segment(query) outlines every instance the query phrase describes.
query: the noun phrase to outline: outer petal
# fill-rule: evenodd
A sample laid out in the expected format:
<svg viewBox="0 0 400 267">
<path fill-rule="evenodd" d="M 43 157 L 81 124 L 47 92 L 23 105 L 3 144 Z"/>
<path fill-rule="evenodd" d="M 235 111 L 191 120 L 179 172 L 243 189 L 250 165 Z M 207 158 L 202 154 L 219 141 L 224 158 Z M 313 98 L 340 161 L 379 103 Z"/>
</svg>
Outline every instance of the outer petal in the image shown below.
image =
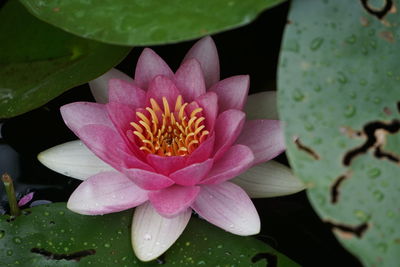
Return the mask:
<svg viewBox="0 0 400 267">
<path fill-rule="evenodd" d="M 192 206 L 193 209 L 202 217 L 211 223 L 229 232 L 242 236 L 257 234 L 260 230 L 260 220 L 257 212 L 252 202 L 245 192 L 238 186 L 228 182 L 222 183 L 223 184 L 203 186 L 201 190 Z"/>
<path fill-rule="evenodd" d="M 177 86 L 179 90 L 186 102 L 191 102 L 196 98 L 202 95 L 206 92 L 205 84 L 202 70 L 199 62 L 195 59 L 190 59 L 185 62 L 180 66 L 175 75 L 175 79 Z"/>
<path fill-rule="evenodd" d="M 207 93 L 201 96 L 195 100 L 197 102 L 199 106 L 203 108 L 202 112 L 206 120 L 205 121 L 206 129 L 211 132 L 213 131 L 216 119 L 219 111 L 218 106 L 218 97 L 216 93 L 212 92 L 207 92 Z"/>
<path fill-rule="evenodd" d="M 240 174 L 246 170 L 251 166 L 254 159 L 253 153 L 248 147 L 241 145 L 235 145 L 228 149 L 224 154 L 214 165 L 211 171 L 206 179 L 201 182 L 207 184 L 221 183 L 234 177 Z"/>
<path fill-rule="evenodd" d="M 89 84 L 92 94 L 97 102 L 100 103 L 105 103 L 109 102 L 108 99 L 108 90 L 109 80 L 114 79 L 118 79 L 123 80 L 129 82 L 133 82 L 133 79 L 124 73 L 114 68 L 112 68 L 107 72 L 99 77 L 89 82 Z"/>
<path fill-rule="evenodd" d="M 263 92 L 252 94 L 247 97 L 247 101 L 244 108 L 245 113 L 248 120 L 261 119 L 267 119 L 278 120 L 277 104 L 276 95 L 276 91 L 266 91 L 268 92 Z"/>
<path fill-rule="evenodd" d="M 159 190 L 165 188 L 174 184 L 174 181 L 169 178 L 166 176 L 150 171 L 148 171 L 140 169 L 128 169 L 123 172 L 133 181 L 133 182 L 142 188 L 146 190 Z"/>
<path fill-rule="evenodd" d="M 124 104 L 128 106 L 134 110 L 140 107 L 142 107 L 145 102 L 146 98 L 146 92 L 133 84 L 119 79 L 111 79 L 109 82 L 109 102 L 116 102 Z"/>
<path fill-rule="evenodd" d="M 200 187 L 196 186 L 183 186 L 175 185 L 159 191 L 153 191 L 149 192 L 149 199 L 153 206 L 157 211 L 160 214 L 166 217 L 172 217 L 186 210 L 192 204 L 200 190 Z"/>
<path fill-rule="evenodd" d="M 180 184 L 178 185 L 190 186 L 194 185 L 198 183 L 208 174 L 211 169 L 213 165 L 213 159 L 209 159 L 203 162 L 192 164 L 169 175 L 170 178 L 176 182 L 174 183 Z"/>
<path fill-rule="evenodd" d="M 176 241 L 183 231 L 189 221 L 191 214 L 191 208 L 185 211 L 172 218 L 166 218 L 158 214 L 154 209 L 150 203 L 145 203 L 135 209 L 132 225 L 132 237 L 131 239 L 133 248 L 137 257 L 143 261 L 149 261 L 158 257 L 162 254 Z"/>
<path fill-rule="evenodd" d="M 96 124 L 108 126 L 113 128 L 113 124 L 109 118 L 104 104 L 100 104 L 88 102 L 75 102 L 70 104 L 65 105 L 60 108 L 61 114 L 63 118 L 66 125 L 76 134 L 80 128 L 89 124 Z"/>
<path fill-rule="evenodd" d="M 154 98 L 160 106 L 162 108 L 163 106 L 162 97 L 165 97 L 168 101 L 171 110 L 172 112 L 175 106 L 176 100 L 180 93 L 179 92 L 174 83 L 168 77 L 164 76 L 157 76 L 150 82 L 149 87 L 147 94 L 147 99 Z M 149 106 L 150 102 L 148 102 Z"/>
<path fill-rule="evenodd" d="M 210 92 L 211 91 L 215 92 L 218 96 L 218 104 L 220 113 L 226 110 L 231 109 L 235 109 L 242 110 L 243 106 L 246 101 L 250 84 L 249 75 L 240 75 L 238 76 L 234 76 L 220 81 L 210 88 Z"/>
<path fill-rule="evenodd" d="M 148 48 L 145 48 L 139 58 L 137 64 L 135 72 L 135 83 L 141 88 L 146 90 L 148 87 L 151 80 L 155 77 L 159 75 L 163 75 L 168 77 L 172 79 L 175 76 L 169 67 L 162 58 L 157 55 L 154 51 Z"/>
<path fill-rule="evenodd" d="M 96 156 L 80 141 L 76 140 L 59 145 L 51 148 L 42 152 L 38 156 L 38 160 L 44 165 L 52 170 L 70 177 L 83 180 L 100 172 L 109 171 L 114 169 Z"/>
<path fill-rule="evenodd" d="M 188 52 L 183 60 L 183 62 L 193 58 L 197 59 L 200 64 L 203 71 L 204 76 L 205 80 L 206 88 L 209 88 L 219 80 L 220 70 L 219 65 L 219 61 L 217 49 L 214 42 L 211 37 L 207 36 L 196 42 L 192 48 Z"/>
<path fill-rule="evenodd" d="M 280 122 L 276 120 L 253 120 L 251 121 L 246 121 L 245 125 L 242 132 L 236 142 L 236 143 L 245 145 L 249 147 L 253 151 L 255 158 L 254 164 L 267 161 L 275 157 L 284 151 L 285 145 L 282 130 L 280 126 Z"/>
<path fill-rule="evenodd" d="M 214 150 L 216 152 L 214 158 L 216 160 L 221 157 L 224 152 L 235 142 L 241 131 L 243 127 L 245 120 L 245 113 L 238 110 L 227 110 L 219 115 L 216 121 L 215 130 L 216 137 L 215 141 Z"/>
<path fill-rule="evenodd" d="M 260 198 L 282 196 L 292 194 L 305 189 L 305 185 L 296 177 L 292 173 L 288 167 L 275 161 L 268 161 L 268 162 L 259 164 L 251 168 L 231 181 L 239 186 L 246 191 L 249 196 L 253 198 Z"/>
<path fill-rule="evenodd" d="M 79 185 L 77 189 L 73 192 L 68 201 L 67 206 L 70 210 L 78 213 L 88 215 L 98 215 L 116 212 L 131 208 L 141 204 L 147 200 L 147 192 L 138 187 L 123 174 L 116 172 L 103 172 L 89 178 Z"/>
</svg>

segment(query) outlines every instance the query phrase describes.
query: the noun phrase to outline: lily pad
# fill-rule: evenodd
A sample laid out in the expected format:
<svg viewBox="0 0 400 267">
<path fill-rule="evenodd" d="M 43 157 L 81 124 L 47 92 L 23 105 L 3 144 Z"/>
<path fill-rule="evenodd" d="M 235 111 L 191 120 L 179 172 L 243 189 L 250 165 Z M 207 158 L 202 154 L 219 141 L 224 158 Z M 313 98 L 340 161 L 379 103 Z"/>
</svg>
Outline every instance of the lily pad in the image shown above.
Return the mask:
<svg viewBox="0 0 400 267">
<path fill-rule="evenodd" d="M 195 264 L 209 266 L 264 266 L 268 263 L 276 262 L 276 266 L 298 266 L 297 264 L 264 243 L 252 237 L 242 237 L 233 235 L 211 225 L 203 220 L 192 218 L 189 224 L 180 238 L 162 257 L 156 261 L 145 263 L 141 262 L 134 256 L 131 246 L 130 237 L 130 227 L 133 214 L 131 210 L 102 216 L 86 216 L 73 213 L 66 208 L 65 203 L 56 203 L 51 205 L 39 206 L 25 210 L 22 215 L 13 220 L 8 216 L 0 216 L 0 265 L 5 267 L 18 265 L 23 266 L 41 267 L 62 266 L 152 266 L 157 265 L 161 262 L 166 266 L 182 266 Z"/>
<path fill-rule="evenodd" d="M 249 23 L 262 11 L 284 1 L 285 0 L 221 0 L 217 1 L 211 0 L 196 1 L 192 0 L 170 0 L 166 3 L 158 0 L 113 0 L 93 1 L 71 0 L 66 1 L 60 0 L 20 0 L 30 12 L 42 20 L 82 37 L 96 40 L 108 43 L 124 45 L 150 45 L 170 43 L 192 39 L 237 27 Z"/>
<path fill-rule="evenodd" d="M 400 246 L 400 178 L 400 145 L 400 62 L 397 56 L 400 50 L 400 17 L 398 13 L 399 1 L 295 0 L 292 4 L 280 57 L 278 102 L 280 117 L 284 122 L 288 156 L 295 173 L 309 186 L 308 195 L 314 207 L 326 224 L 331 227 L 341 243 L 367 266 L 395 266 L 399 264 Z"/>
<path fill-rule="evenodd" d="M 36 108 L 44 104 L 69 89 L 93 79 L 105 72 L 118 63 L 129 53 L 130 48 L 105 44 L 81 38 L 67 33 L 43 22 L 30 15 L 22 5 L 17 0 L 9 0 L 0 11 L 0 118 L 12 117 Z"/>
</svg>

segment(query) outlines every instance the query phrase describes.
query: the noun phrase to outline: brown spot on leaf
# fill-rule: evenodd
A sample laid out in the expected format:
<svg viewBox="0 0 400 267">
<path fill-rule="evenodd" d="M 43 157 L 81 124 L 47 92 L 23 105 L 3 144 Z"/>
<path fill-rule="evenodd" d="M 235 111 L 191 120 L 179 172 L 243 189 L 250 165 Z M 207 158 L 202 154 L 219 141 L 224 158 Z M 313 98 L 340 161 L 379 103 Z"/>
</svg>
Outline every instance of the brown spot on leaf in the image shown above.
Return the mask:
<svg viewBox="0 0 400 267">
<path fill-rule="evenodd" d="M 88 256 L 93 255 L 97 252 L 93 249 L 84 250 L 69 254 L 61 254 L 53 253 L 47 250 L 40 248 L 32 248 L 31 251 L 33 253 L 39 254 L 50 260 L 60 260 L 79 261 L 84 257 Z"/>
<path fill-rule="evenodd" d="M 332 204 L 336 204 L 338 202 L 340 191 L 340 187 L 344 181 L 350 177 L 351 176 L 350 173 L 347 173 L 347 174 L 339 176 L 332 185 L 331 188 L 331 202 Z"/>
<path fill-rule="evenodd" d="M 360 20 L 361 25 L 365 27 L 369 26 L 369 20 L 365 17 L 361 17 Z"/>
<path fill-rule="evenodd" d="M 396 133 L 400 131 L 400 120 L 395 119 L 389 123 L 385 122 L 377 121 L 369 123 L 364 126 L 363 131 L 367 138 L 365 142 L 360 146 L 350 150 L 344 155 L 343 159 L 343 163 L 345 166 L 349 166 L 354 158 L 360 155 L 367 153 L 367 151 L 371 149 L 374 150 L 375 156 L 379 158 L 383 158 L 393 160 L 391 157 L 381 156 L 383 150 L 382 148 L 386 141 L 387 134 L 392 134 Z M 396 163 L 400 161 L 398 158 L 395 161 Z"/>
<path fill-rule="evenodd" d="M 315 151 L 301 143 L 300 139 L 298 137 L 294 137 L 294 142 L 298 148 L 298 149 L 303 151 L 310 155 L 312 157 L 316 160 L 319 160 L 320 158 L 320 157 Z"/>
<path fill-rule="evenodd" d="M 58 7 L 56 7 L 52 9 L 54 13 L 55 12 L 59 12 L 60 10 L 60 8 Z"/>
<path fill-rule="evenodd" d="M 366 231 L 368 230 L 369 226 L 366 222 L 358 225 L 350 225 L 328 221 L 328 220 L 324 222 L 341 238 L 344 239 L 351 239 L 355 237 L 358 238 L 362 238 Z"/>
<path fill-rule="evenodd" d="M 385 5 L 379 9 L 375 7 L 371 6 L 368 0 L 361 0 L 361 3 L 365 10 L 370 14 L 377 17 L 378 19 L 382 20 L 388 13 L 392 13 L 391 11 L 394 5 L 392 0 L 387 0 L 385 1 Z"/>
<path fill-rule="evenodd" d="M 391 112 L 390 108 L 386 107 L 385 106 L 383 110 L 384 112 L 384 113 L 390 116 L 391 114 L 392 116 L 392 110 Z"/>
<path fill-rule="evenodd" d="M 383 31 L 381 32 L 380 33 L 380 37 L 381 37 L 385 40 L 391 43 L 395 43 L 393 42 L 395 41 L 393 33 L 389 31 Z"/>
</svg>

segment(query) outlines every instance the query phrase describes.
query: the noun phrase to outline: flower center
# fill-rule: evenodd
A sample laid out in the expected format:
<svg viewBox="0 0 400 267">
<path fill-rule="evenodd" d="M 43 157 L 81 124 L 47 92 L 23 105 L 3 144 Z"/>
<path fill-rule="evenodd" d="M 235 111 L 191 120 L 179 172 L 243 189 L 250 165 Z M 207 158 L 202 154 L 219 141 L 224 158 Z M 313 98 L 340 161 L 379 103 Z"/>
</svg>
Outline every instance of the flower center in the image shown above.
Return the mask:
<svg viewBox="0 0 400 267">
<path fill-rule="evenodd" d="M 202 108 L 195 108 L 190 114 L 186 112 L 187 103 L 182 103 L 183 99 L 180 94 L 176 100 L 174 111 L 171 110 L 166 97 L 162 97 L 163 110 L 162 110 L 156 100 L 152 98 L 150 100 L 151 107 L 146 107 L 148 114 L 146 115 L 142 112 L 135 112 L 139 119 L 138 123 L 130 122 L 135 129 L 134 134 L 140 139 L 140 149 L 149 153 L 164 156 L 184 156 L 189 154 L 195 150 L 206 138 L 209 133 L 205 128 L 204 122 L 205 118 L 201 116 Z"/>
</svg>

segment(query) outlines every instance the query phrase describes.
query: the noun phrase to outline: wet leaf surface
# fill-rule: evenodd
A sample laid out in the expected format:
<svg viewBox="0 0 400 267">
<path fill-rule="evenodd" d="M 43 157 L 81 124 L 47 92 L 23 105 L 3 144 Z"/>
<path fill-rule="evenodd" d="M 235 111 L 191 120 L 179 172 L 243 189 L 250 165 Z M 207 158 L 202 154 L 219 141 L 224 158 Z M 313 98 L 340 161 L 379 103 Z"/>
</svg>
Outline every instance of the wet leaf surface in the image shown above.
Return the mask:
<svg viewBox="0 0 400 267">
<path fill-rule="evenodd" d="M 0 9 L 0 119 L 18 115 L 38 107 L 71 88 L 84 83 L 97 77 L 121 61 L 129 52 L 131 48 L 104 44 L 74 36 L 41 21 L 30 15 L 17 0 L 10 0 Z"/>
<path fill-rule="evenodd" d="M 284 1 L 285 0 L 249 0 L 245 1 L 231 0 L 221 0 L 217 1 L 211 0 L 196 1 L 180 0 L 169 0 L 168 4 L 157 0 L 116 0 L 90 1 L 74 0 L 64 1 L 22 0 L 21 2 L 37 17 L 67 31 L 83 37 L 108 43 L 126 45 L 151 45 L 169 43 L 192 39 L 237 27 L 249 23 L 262 11 Z"/>
<path fill-rule="evenodd" d="M 166 266 L 183 266 L 198 265 L 215 266 L 219 265 L 252 266 L 280 266 L 298 266 L 297 264 L 264 243 L 252 237 L 242 237 L 230 234 L 200 219 L 192 218 L 189 224 L 180 238 L 165 254 L 158 259 L 147 263 L 140 262 L 134 255 L 131 247 L 130 236 L 130 228 L 133 211 L 129 210 L 124 212 L 100 216 L 86 216 L 73 213 L 66 208 L 65 203 L 56 203 L 49 205 L 44 205 L 24 210 L 22 215 L 16 218 L 11 218 L 6 215 L 0 216 L 0 266 L 30 266 L 34 267 L 49 266 L 152 266 L 162 264 Z M 152 238 L 151 236 L 144 236 L 143 242 Z"/>
<path fill-rule="evenodd" d="M 399 170 L 400 138 L 399 84 L 400 78 L 398 54 L 400 43 L 398 39 L 400 32 L 398 11 L 399 1 L 312 1 L 293 1 L 284 38 L 280 60 L 278 85 L 279 89 L 278 103 L 281 118 L 285 123 L 285 133 L 289 160 L 297 175 L 307 183 L 309 188 L 308 193 L 310 200 L 322 219 L 334 232 L 341 243 L 367 266 L 393 266 L 398 264 L 400 249 L 400 232 L 398 226 L 400 222 L 400 181 L 398 177 Z"/>
</svg>

